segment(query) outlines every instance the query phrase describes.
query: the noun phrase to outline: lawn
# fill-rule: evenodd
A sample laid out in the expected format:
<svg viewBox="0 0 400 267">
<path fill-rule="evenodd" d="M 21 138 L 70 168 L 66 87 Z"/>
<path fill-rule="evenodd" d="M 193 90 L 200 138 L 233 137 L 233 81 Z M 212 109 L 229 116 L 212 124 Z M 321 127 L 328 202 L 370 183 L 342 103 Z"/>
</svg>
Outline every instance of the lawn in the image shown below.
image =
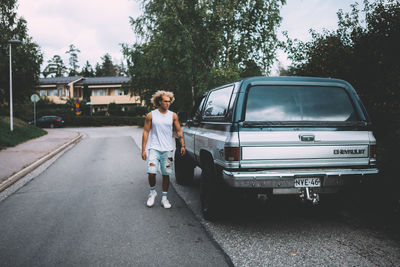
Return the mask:
<svg viewBox="0 0 400 267">
<path fill-rule="evenodd" d="M 10 131 L 10 122 L 9 117 L 0 116 L 0 150 L 8 147 L 12 147 L 31 139 L 39 137 L 48 133 L 40 128 L 30 125 L 23 121 L 16 118 L 14 118 L 13 127 L 13 132 Z"/>
</svg>

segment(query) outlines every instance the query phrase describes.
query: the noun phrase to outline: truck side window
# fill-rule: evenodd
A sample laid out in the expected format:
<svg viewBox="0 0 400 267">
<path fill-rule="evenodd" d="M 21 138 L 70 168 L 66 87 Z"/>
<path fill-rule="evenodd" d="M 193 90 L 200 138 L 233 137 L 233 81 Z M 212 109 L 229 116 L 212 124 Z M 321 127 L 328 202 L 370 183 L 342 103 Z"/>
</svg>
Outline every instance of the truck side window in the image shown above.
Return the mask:
<svg viewBox="0 0 400 267">
<path fill-rule="evenodd" d="M 196 103 L 196 104 L 193 109 L 192 116 L 193 121 L 199 121 L 201 118 L 201 114 L 202 108 L 204 104 L 206 98 L 206 94 L 197 100 Z"/>
<path fill-rule="evenodd" d="M 229 86 L 221 89 L 216 90 L 211 92 L 208 98 L 208 100 L 205 107 L 204 116 L 209 117 L 224 117 L 228 111 L 228 107 L 230 100 L 232 94 L 233 86 Z"/>
</svg>

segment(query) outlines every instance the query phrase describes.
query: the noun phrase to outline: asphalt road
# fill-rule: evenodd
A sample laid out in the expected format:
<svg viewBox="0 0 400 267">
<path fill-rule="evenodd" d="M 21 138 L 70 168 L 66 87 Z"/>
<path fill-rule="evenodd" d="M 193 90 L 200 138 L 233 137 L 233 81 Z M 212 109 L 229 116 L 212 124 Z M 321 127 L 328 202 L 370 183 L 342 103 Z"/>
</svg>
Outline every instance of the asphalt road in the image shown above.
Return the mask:
<svg viewBox="0 0 400 267">
<path fill-rule="evenodd" d="M 132 137 L 130 127 L 84 128 L 78 130 L 85 134 L 83 140 L 56 160 L 50 167 L 15 193 L 0 202 L 0 266 L 137 266 L 227 266 L 230 262 L 224 254 L 206 232 L 187 205 L 178 197 L 172 187 L 169 192 L 169 198 L 173 206 L 169 211 L 161 207 L 159 197 L 154 208 L 147 208 L 145 204 L 148 192 L 148 187 L 144 163 L 140 157 L 140 152 Z"/>
<path fill-rule="evenodd" d="M 201 215 L 199 197 L 199 183 L 201 170 L 196 168 L 194 185 L 184 187 L 176 184 L 174 178 L 172 182 L 176 191 L 192 210 L 198 219 L 231 259 L 235 266 L 400 266 L 400 243 L 385 227 L 384 218 L 374 219 L 382 215 L 375 209 L 370 209 L 371 213 L 367 216 L 357 216 L 357 210 L 359 197 L 352 191 L 350 196 L 342 195 L 342 199 L 335 199 L 326 202 L 316 207 L 301 203 L 297 197 L 278 197 L 265 201 L 244 197 L 239 194 L 234 194 L 229 198 L 221 220 L 214 222 L 204 221 Z M 140 147 L 141 129 L 134 128 L 131 135 Z M 369 220 L 373 220 L 380 227 L 371 227 Z M 371 193 L 371 201 L 363 205 L 367 205 L 373 202 L 374 195 Z M 368 213 L 368 205 L 366 209 Z"/>
<path fill-rule="evenodd" d="M 234 194 L 224 212 L 222 219 L 212 222 L 206 221 L 202 219 L 199 200 L 199 182 L 201 170 L 196 167 L 194 184 L 190 186 L 182 186 L 174 184 L 176 190 L 194 212 L 198 218 L 230 257 L 235 266 L 400 266 L 400 243 L 382 230 L 375 230 L 354 218 L 349 218 L 343 214 L 343 210 L 336 208 L 334 202 L 316 207 L 302 203 L 296 197 L 278 197 L 267 201 L 244 197 L 239 194 Z"/>
<path fill-rule="evenodd" d="M 147 188 L 144 165 L 139 152 L 141 129 L 133 127 L 111 127 L 107 128 L 78 128 L 87 136 L 77 145 L 58 159 L 49 169 L 0 204 L 0 258 L 2 266 L 47 265 L 141 265 L 186 266 L 223 266 L 229 264 L 209 237 L 217 242 L 235 266 L 400 266 L 400 244 L 389 232 L 369 227 L 368 223 L 357 218 L 347 209 L 337 208 L 335 202 L 315 208 L 301 203 L 295 198 L 282 197 L 266 201 L 262 201 L 235 195 L 227 204 L 223 219 L 214 222 L 204 221 L 200 212 L 199 193 L 200 169 L 196 169 L 194 185 L 184 187 L 173 183 L 169 195 L 174 208 L 166 211 L 157 204 L 152 210 L 145 207 Z"/>
</svg>

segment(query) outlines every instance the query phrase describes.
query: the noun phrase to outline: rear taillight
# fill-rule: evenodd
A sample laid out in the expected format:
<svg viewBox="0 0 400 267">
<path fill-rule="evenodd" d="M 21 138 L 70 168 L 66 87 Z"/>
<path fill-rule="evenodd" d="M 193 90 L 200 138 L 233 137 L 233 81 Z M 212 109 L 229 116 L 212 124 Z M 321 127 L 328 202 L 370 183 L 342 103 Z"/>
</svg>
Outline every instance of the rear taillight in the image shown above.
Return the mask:
<svg viewBox="0 0 400 267">
<path fill-rule="evenodd" d="M 239 147 L 226 147 L 224 148 L 225 160 L 228 161 L 239 161 Z"/>
<path fill-rule="evenodd" d="M 372 158 L 376 158 L 376 145 L 370 145 L 369 148 L 369 157 Z"/>
<path fill-rule="evenodd" d="M 60 122 L 61 120 L 60 119 L 56 119 L 56 122 Z"/>
</svg>

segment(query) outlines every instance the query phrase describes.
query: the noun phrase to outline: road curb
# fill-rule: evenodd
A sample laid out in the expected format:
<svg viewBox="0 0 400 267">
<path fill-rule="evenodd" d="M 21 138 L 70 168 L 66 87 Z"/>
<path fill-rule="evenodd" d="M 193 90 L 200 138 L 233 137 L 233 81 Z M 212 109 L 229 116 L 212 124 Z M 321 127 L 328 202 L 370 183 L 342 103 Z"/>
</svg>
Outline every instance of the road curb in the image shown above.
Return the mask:
<svg viewBox="0 0 400 267">
<path fill-rule="evenodd" d="M 48 154 L 39 159 L 35 162 L 26 167 L 9 177 L 4 181 L 0 184 L 0 192 L 4 191 L 6 189 L 15 183 L 23 177 L 37 168 L 45 162 L 64 150 L 73 144 L 79 142 L 83 135 L 82 134 L 78 132 L 78 136 L 57 148 Z"/>
</svg>

